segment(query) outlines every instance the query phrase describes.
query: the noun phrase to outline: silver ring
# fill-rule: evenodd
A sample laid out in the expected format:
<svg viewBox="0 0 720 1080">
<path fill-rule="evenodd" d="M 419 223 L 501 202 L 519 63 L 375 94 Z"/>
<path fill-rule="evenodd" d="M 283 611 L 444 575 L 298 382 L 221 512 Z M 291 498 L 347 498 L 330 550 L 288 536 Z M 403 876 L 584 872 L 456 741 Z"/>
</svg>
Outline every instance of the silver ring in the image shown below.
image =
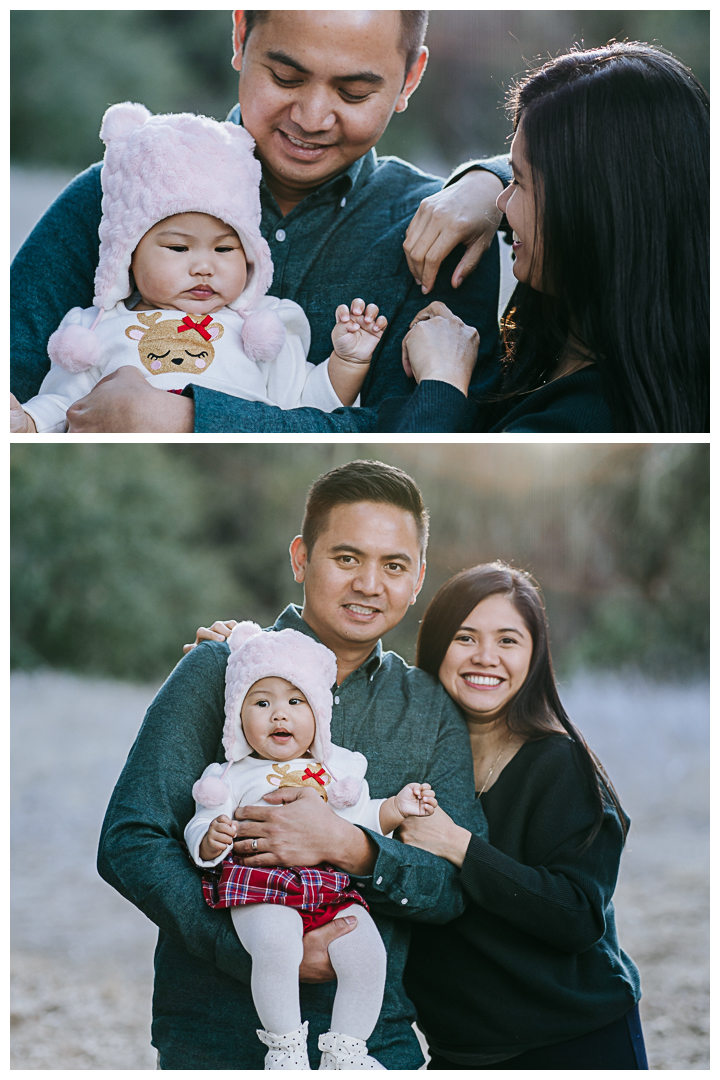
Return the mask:
<svg viewBox="0 0 720 1080">
<path fill-rule="evenodd" d="M 258 842 L 257 838 L 253 838 L 251 842 L 251 847 L 254 852 L 257 851 L 258 846 Z"/>
</svg>

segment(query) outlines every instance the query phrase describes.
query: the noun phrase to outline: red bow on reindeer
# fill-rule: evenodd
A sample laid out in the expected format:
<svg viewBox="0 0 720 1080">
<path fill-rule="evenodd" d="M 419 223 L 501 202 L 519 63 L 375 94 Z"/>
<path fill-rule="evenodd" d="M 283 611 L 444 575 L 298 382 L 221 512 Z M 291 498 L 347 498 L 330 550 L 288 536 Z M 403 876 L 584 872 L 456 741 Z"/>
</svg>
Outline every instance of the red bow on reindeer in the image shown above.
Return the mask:
<svg viewBox="0 0 720 1080">
<path fill-rule="evenodd" d="M 178 334 L 190 329 L 194 329 L 207 341 L 211 341 L 211 336 L 205 328 L 212 322 L 212 315 L 206 315 L 204 319 L 199 323 L 194 322 L 188 314 L 182 321 L 182 325 L 178 325 Z"/>
<path fill-rule="evenodd" d="M 314 774 L 308 766 L 302 776 L 302 780 L 308 779 L 312 779 L 319 783 L 320 785 L 325 786 L 325 782 L 322 778 L 325 773 L 324 769 L 318 765 L 318 772 Z"/>
</svg>

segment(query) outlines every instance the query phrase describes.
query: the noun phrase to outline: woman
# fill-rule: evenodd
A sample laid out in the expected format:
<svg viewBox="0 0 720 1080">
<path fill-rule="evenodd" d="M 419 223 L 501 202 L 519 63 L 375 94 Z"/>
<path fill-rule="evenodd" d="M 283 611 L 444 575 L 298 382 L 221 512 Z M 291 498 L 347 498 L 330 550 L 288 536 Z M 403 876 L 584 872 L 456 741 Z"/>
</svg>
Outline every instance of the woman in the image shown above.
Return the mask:
<svg viewBox="0 0 720 1080">
<path fill-rule="evenodd" d="M 545 63 L 510 92 L 515 134 L 510 158 L 515 178 L 496 203 L 513 231 L 517 285 L 502 319 L 504 354 L 501 368 L 482 372 L 467 396 L 477 353 L 478 335 L 437 302 L 417 315 L 404 342 L 404 369 L 421 384 L 411 397 L 387 402 L 379 412 L 379 431 L 590 432 L 700 432 L 709 430 L 709 113 L 708 96 L 692 73 L 673 57 L 642 43 L 614 43 L 599 49 L 572 52 Z"/>
<path fill-rule="evenodd" d="M 638 970 L 618 946 L 611 900 L 629 822 L 606 775 L 563 709 L 554 680 L 545 614 L 538 589 L 526 573 L 499 563 L 466 569 L 448 581 L 433 599 L 421 623 L 416 664 L 437 677 L 468 718 L 477 792 L 490 832 L 475 834 L 455 824 L 440 808 L 429 818 L 402 826 L 402 839 L 453 862 L 460 870 L 469 905 L 462 917 L 445 926 L 416 925 L 404 981 L 431 1049 L 430 1069 L 647 1069 L 637 1004 L 640 994 Z"/>
</svg>

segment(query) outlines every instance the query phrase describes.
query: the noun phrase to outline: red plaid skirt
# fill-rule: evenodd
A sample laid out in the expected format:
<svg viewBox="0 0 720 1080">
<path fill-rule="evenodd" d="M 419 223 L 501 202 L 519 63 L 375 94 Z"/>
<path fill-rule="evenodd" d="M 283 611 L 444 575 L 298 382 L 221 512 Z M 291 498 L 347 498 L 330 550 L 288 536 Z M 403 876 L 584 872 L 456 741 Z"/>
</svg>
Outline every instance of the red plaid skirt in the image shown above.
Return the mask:
<svg viewBox="0 0 720 1080">
<path fill-rule="evenodd" d="M 367 904 L 357 891 L 351 889 L 349 876 L 328 864 L 321 864 L 315 867 L 270 868 L 246 867 L 230 854 L 220 865 L 219 872 L 205 873 L 202 882 L 204 897 L 208 905 L 214 908 L 223 908 L 254 903 L 269 903 L 286 905 L 297 909 L 302 919 L 304 934 L 332 920 L 340 910 L 356 903 L 369 910 Z"/>
</svg>

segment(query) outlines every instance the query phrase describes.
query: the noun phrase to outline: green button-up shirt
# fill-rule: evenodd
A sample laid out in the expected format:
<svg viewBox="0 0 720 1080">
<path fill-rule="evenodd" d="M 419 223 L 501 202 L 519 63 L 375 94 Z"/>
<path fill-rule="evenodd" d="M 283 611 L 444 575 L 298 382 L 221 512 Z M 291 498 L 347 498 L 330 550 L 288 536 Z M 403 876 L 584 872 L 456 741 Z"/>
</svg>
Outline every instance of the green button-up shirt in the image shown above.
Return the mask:
<svg viewBox="0 0 720 1080">
<path fill-rule="evenodd" d="M 209 909 L 203 900 L 199 873 L 183 845 L 183 829 L 195 810 L 190 788 L 209 762 L 223 759 L 224 689 L 228 647 L 207 642 L 192 651 L 177 666 L 152 703 L 113 794 L 103 826 L 98 861 L 100 874 L 159 926 L 153 1005 L 153 1040 L 165 1069 L 262 1069 L 265 1050 L 254 1033 L 259 1024 L 249 988 L 251 961 L 234 933 L 229 911 Z M 486 828 L 479 801 L 474 800 L 473 770 L 467 729 L 462 717 L 438 681 L 377 645 L 365 663 L 334 689 L 333 742 L 366 754 L 371 797 L 385 799 L 411 781 L 428 781 L 435 790 L 440 805 L 459 823 L 485 836 Z M 383 1008 L 368 1048 L 389 1069 L 417 1069 L 424 1062 L 411 1025 L 415 1012 L 401 984 L 412 920 L 443 923 L 461 914 L 465 901 L 457 870 L 448 862 L 392 839 L 369 832 L 379 851 L 372 875 L 353 879 L 368 901 L 386 947 L 388 962 Z M 329 1028 L 335 984 L 301 985 L 301 1015 L 309 1021 L 311 1066 L 318 1068 L 317 1036 Z M 271 629 L 293 628 L 314 637 L 297 608 L 290 605 Z"/>
</svg>

